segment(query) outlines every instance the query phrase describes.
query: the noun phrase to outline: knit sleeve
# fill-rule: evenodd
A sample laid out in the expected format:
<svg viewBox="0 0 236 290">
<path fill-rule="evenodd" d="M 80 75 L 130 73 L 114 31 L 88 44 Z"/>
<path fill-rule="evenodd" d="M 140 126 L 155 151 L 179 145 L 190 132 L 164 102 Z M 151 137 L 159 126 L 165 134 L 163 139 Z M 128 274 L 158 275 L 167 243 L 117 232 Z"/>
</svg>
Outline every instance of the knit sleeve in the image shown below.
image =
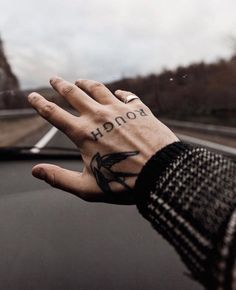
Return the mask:
<svg viewBox="0 0 236 290">
<path fill-rule="evenodd" d="M 180 142 L 175 142 L 158 151 L 146 164 L 137 178 L 135 188 L 137 195 L 137 206 L 141 214 L 148 219 L 156 230 L 173 245 L 190 271 L 192 277 L 202 283 L 207 289 L 231 289 L 233 284 L 233 271 L 235 267 L 236 229 L 236 199 L 236 166 L 232 161 L 211 152 L 206 149 L 194 147 Z"/>
</svg>

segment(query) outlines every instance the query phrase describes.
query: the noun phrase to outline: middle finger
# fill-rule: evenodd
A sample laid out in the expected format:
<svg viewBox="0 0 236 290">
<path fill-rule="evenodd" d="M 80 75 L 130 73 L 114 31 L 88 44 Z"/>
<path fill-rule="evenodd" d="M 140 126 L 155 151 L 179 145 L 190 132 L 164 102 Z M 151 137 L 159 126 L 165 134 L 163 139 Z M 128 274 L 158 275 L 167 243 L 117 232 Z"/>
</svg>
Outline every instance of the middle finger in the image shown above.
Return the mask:
<svg viewBox="0 0 236 290">
<path fill-rule="evenodd" d="M 107 87 L 103 84 L 96 81 L 83 79 L 80 79 L 75 82 L 76 86 L 80 88 L 87 93 L 94 99 L 99 103 L 105 105 L 106 105 L 118 102 L 117 101 L 117 99 Z"/>
<path fill-rule="evenodd" d="M 82 114 L 85 112 L 90 112 L 91 110 L 93 111 L 97 109 L 98 103 L 95 101 L 82 90 L 75 85 L 63 79 L 58 77 L 55 77 L 50 79 L 50 83 L 54 89 L 68 101 L 76 110 Z"/>
</svg>

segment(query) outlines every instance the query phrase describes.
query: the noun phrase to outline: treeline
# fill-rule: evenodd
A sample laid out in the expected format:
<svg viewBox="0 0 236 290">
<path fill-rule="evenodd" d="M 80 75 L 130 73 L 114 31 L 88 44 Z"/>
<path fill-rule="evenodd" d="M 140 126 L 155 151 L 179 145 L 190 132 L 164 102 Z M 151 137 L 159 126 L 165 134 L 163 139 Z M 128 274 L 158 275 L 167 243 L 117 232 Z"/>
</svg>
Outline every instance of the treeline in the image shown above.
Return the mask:
<svg viewBox="0 0 236 290">
<path fill-rule="evenodd" d="M 124 78 L 106 85 L 113 91 L 117 89 L 124 89 L 135 93 L 159 116 L 183 120 L 184 119 L 206 121 L 224 124 L 236 125 L 236 55 L 228 60 L 221 60 L 215 63 L 207 64 L 203 62 L 190 65 L 186 67 L 178 67 L 175 71 L 166 70 L 159 74 L 151 74 L 147 76 L 138 76 L 134 78 Z M 24 108 L 29 107 L 26 97 L 30 91 L 18 91 L 14 93 L 12 91 L 8 91 L 0 97 L 0 109 Z M 66 106 L 65 102 L 52 89 L 46 88 L 35 90 L 62 106 Z"/>
<path fill-rule="evenodd" d="M 179 119 L 186 119 L 208 121 L 220 123 L 225 123 L 236 126 L 236 56 L 228 60 L 221 60 L 215 63 L 207 64 L 203 62 L 190 65 L 186 67 L 178 67 L 175 71 L 166 70 L 159 74 L 151 74 L 145 77 L 127 78 L 108 84 L 109 88 L 113 91 L 117 89 L 122 89 L 130 91 L 140 96 L 145 103 L 160 116 Z"/>
</svg>

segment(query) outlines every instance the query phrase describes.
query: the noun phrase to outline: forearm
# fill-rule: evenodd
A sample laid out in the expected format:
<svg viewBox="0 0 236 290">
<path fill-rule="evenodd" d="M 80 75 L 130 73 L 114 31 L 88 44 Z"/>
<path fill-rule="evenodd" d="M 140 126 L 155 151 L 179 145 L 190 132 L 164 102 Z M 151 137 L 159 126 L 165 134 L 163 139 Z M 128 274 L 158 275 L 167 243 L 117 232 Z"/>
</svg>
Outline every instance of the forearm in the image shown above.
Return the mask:
<svg viewBox="0 0 236 290">
<path fill-rule="evenodd" d="M 135 189 L 138 193 L 137 205 L 142 215 L 150 221 L 157 231 L 163 235 L 176 249 L 190 270 L 194 278 L 198 280 L 203 284 L 208 287 L 218 284 L 219 271 L 218 266 L 222 259 L 221 255 L 221 251 L 225 246 L 224 238 L 227 227 L 232 215 L 236 205 L 236 187 L 235 185 L 236 167 L 232 162 L 202 148 L 195 148 L 179 142 L 177 142 L 164 148 L 155 154 L 147 163 L 142 170 L 137 180 Z"/>
</svg>

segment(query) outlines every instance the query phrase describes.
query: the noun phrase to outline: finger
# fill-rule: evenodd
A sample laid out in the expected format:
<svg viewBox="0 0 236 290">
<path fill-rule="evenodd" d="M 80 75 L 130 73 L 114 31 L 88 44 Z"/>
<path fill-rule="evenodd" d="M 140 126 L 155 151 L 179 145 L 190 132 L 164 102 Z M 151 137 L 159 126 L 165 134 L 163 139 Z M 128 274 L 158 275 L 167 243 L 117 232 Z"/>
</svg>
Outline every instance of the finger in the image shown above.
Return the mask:
<svg viewBox="0 0 236 290">
<path fill-rule="evenodd" d="M 58 106 L 54 103 L 47 101 L 44 97 L 37 93 L 33 92 L 28 96 L 28 100 L 34 109 L 45 119 L 60 130 L 62 131 L 70 137 L 71 137 L 75 127 L 78 127 L 78 118 L 72 115 Z"/>
<path fill-rule="evenodd" d="M 97 103 L 89 96 L 82 90 L 75 85 L 61 78 L 57 77 L 54 77 L 50 79 L 50 83 L 54 89 L 68 101 L 76 110 L 82 114 L 82 113 L 86 111 L 90 111 L 93 109 L 95 110 L 97 107 Z"/>
<path fill-rule="evenodd" d="M 102 195 L 98 194 L 98 187 L 95 181 L 92 177 L 81 172 L 72 171 L 67 169 L 62 168 L 58 166 L 50 164 L 39 164 L 34 166 L 32 170 L 32 175 L 37 178 L 43 180 L 49 184 L 53 187 L 69 192 L 87 201 L 102 201 L 103 199 Z"/>
<path fill-rule="evenodd" d="M 76 85 L 88 94 L 95 100 L 100 103 L 105 105 L 107 104 L 111 104 L 117 101 L 117 100 L 110 90 L 104 85 L 101 83 L 92 80 L 88 80 L 80 79 L 75 82 Z"/>
<path fill-rule="evenodd" d="M 121 90 L 116 90 L 115 93 L 115 95 L 120 101 L 125 102 L 125 101 L 127 97 L 132 95 L 136 96 L 135 94 L 129 91 Z M 139 104 L 141 103 L 141 100 L 138 98 L 139 99 L 135 99 L 130 102 L 134 103 Z"/>
</svg>

